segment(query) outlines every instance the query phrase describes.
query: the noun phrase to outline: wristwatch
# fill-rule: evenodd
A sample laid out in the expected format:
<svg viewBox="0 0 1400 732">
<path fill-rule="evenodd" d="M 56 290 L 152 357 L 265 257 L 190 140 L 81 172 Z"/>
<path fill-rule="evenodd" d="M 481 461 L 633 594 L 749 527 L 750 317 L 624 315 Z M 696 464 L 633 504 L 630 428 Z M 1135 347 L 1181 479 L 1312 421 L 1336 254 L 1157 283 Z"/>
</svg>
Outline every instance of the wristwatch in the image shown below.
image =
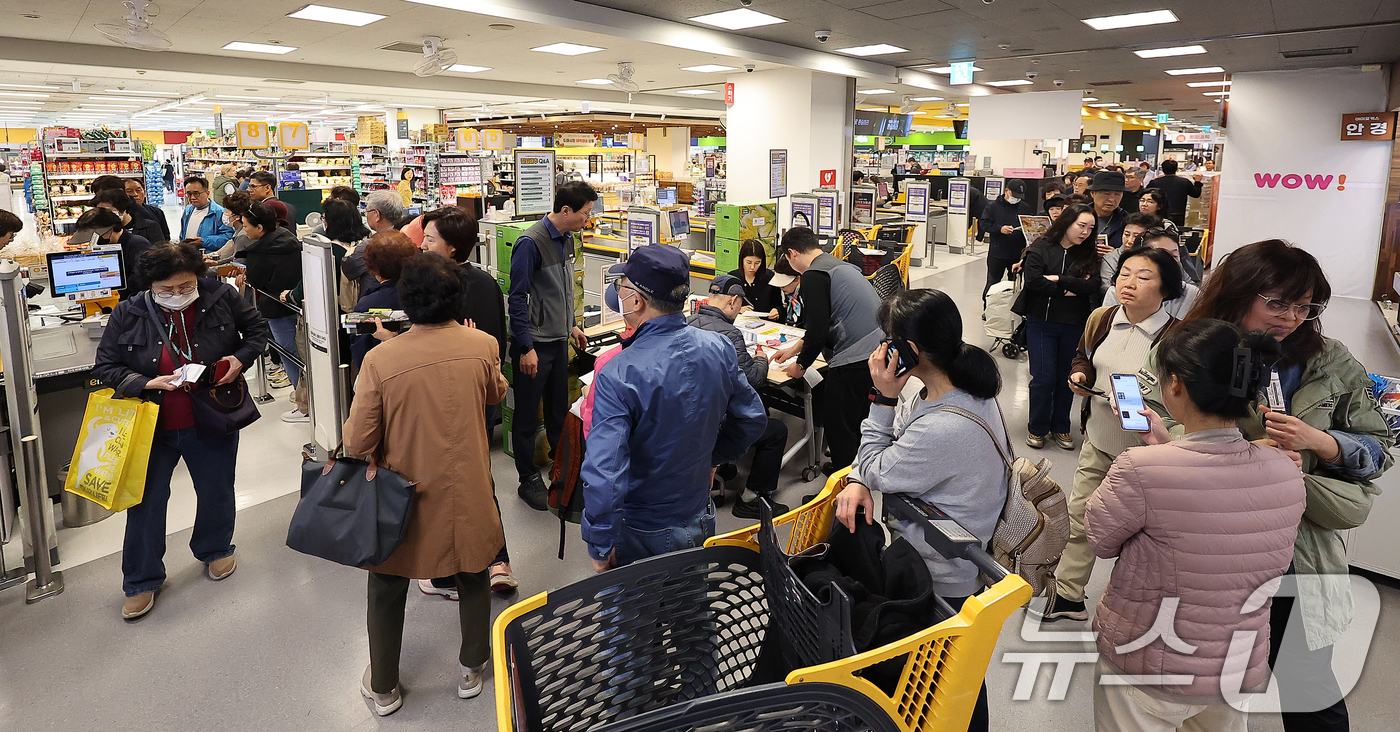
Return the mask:
<svg viewBox="0 0 1400 732">
<path fill-rule="evenodd" d="M 872 403 L 883 406 L 892 407 L 896 407 L 899 399 L 884 396 L 877 387 L 872 386 L 869 393 L 869 399 Z"/>
</svg>

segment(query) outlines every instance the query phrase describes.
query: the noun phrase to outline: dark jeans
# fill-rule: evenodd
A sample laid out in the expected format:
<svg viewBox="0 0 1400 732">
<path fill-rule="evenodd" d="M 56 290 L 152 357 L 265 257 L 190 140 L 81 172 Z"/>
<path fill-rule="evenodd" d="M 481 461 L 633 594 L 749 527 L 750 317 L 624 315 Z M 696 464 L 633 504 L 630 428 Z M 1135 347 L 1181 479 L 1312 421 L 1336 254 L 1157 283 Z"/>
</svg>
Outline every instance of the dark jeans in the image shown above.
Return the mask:
<svg viewBox="0 0 1400 732">
<path fill-rule="evenodd" d="M 206 564 L 233 555 L 235 547 L 232 542 L 236 512 L 234 481 L 239 439 L 238 433 L 200 440 L 194 428 L 177 430 L 158 430 L 152 446 L 142 501 L 128 510 L 122 558 L 123 590 L 128 597 L 157 590 L 167 577 L 163 560 L 166 547 L 167 504 L 171 494 L 170 481 L 176 465 L 183 459 L 191 476 L 197 499 L 195 521 L 189 546 L 196 559 Z"/>
<path fill-rule="evenodd" d="M 769 416 L 763 433 L 753 446 L 754 458 L 746 486 L 753 494 L 771 496 L 776 489 L 781 468 L 782 458 L 787 444 L 788 432 L 786 425 L 780 420 Z"/>
<path fill-rule="evenodd" d="M 1275 596 L 1271 608 L 1269 661 L 1276 679 L 1282 708 L 1281 718 L 1286 732 L 1349 731 L 1349 719 L 1347 707 L 1331 667 L 1333 646 L 1309 651 L 1302 627 L 1301 613 L 1294 597 Z M 1292 623 L 1293 637 L 1286 637 L 1285 630 Z M 1285 583 L 1291 583 L 1294 577 L 1291 573 L 1283 578 Z M 1277 663 L 1282 650 L 1284 663 Z M 1319 711 L 1289 711 L 1293 709 Z"/>
<path fill-rule="evenodd" d="M 704 514 L 696 516 L 683 525 L 647 530 L 637 528 L 623 519 L 618 544 L 615 549 L 615 555 L 618 566 L 625 566 L 636 561 L 664 554 L 703 546 L 706 539 L 715 536 L 715 505 L 710 501 Z"/>
<path fill-rule="evenodd" d="M 542 399 L 546 434 L 552 452 L 558 443 L 569 404 L 567 375 L 568 357 L 568 341 L 547 342 L 534 342 L 534 348 L 539 360 L 536 375 L 530 378 L 521 371 L 519 356 L 513 359 L 514 416 L 512 435 L 517 471 L 522 483 L 528 476 L 540 474 L 534 463 L 534 442 L 537 425 L 537 413 Z"/>
<path fill-rule="evenodd" d="M 400 652 L 402 646 L 406 599 L 410 578 L 368 572 L 367 625 L 371 664 L 371 689 L 379 693 L 388 693 L 398 685 Z M 489 661 L 490 596 L 487 570 L 475 573 L 458 573 L 455 578 L 460 593 L 459 610 L 461 633 L 460 664 L 471 668 Z"/>
<path fill-rule="evenodd" d="M 1010 272 L 1010 268 L 1018 262 L 1020 258 L 1006 258 L 994 257 L 989 254 L 986 260 L 987 266 L 987 278 L 982 295 L 984 306 L 987 294 L 991 286 L 1004 280 Z"/>
<path fill-rule="evenodd" d="M 1068 325 L 1050 322 L 1031 316 L 1027 320 L 1028 349 L 1031 380 L 1029 387 L 1030 411 L 1028 429 L 1032 435 L 1044 437 L 1049 432 L 1068 434 L 1071 430 L 1070 413 L 1074 396 L 1068 385 L 1071 364 L 1076 354 L 1078 343 L 1083 334 L 1084 324 Z"/>
<path fill-rule="evenodd" d="M 829 449 L 833 466 L 838 470 L 852 464 L 861 440 L 860 424 L 869 413 L 869 392 L 873 385 L 867 363 L 863 360 L 857 363 L 828 368 L 822 383 L 824 388 L 823 423 L 826 441 Z"/>
</svg>

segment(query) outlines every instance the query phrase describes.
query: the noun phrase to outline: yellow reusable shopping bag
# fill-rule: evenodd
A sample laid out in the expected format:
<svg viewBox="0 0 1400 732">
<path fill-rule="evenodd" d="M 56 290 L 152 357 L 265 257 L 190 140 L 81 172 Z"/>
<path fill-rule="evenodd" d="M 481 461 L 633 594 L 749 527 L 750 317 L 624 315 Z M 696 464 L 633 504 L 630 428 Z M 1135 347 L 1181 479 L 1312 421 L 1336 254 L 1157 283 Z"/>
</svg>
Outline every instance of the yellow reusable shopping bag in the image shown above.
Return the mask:
<svg viewBox="0 0 1400 732">
<path fill-rule="evenodd" d="M 105 389 L 90 394 L 82 426 L 65 485 L 65 490 L 93 501 L 109 510 L 121 511 L 141 502 L 147 469 L 159 412 L 159 405 L 134 398 L 115 398 L 113 389 Z"/>
</svg>

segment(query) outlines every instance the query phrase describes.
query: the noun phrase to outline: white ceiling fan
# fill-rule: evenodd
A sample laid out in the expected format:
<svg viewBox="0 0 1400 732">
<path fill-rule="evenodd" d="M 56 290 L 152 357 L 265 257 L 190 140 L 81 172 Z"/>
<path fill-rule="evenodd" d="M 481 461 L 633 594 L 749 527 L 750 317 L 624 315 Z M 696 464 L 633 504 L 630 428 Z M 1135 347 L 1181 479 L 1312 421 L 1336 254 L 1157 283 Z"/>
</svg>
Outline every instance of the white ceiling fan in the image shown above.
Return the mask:
<svg viewBox="0 0 1400 732">
<path fill-rule="evenodd" d="M 115 22 L 94 24 L 94 28 L 107 38 L 121 45 L 141 50 L 154 51 L 164 51 L 171 47 L 171 41 L 164 33 L 154 28 L 150 20 L 159 14 L 159 7 L 148 0 L 126 0 L 122 3 L 127 9 L 126 13 Z"/>
<path fill-rule="evenodd" d="M 921 103 L 914 101 L 913 100 L 912 96 L 904 96 L 901 104 L 899 108 L 899 114 L 903 114 L 906 115 L 916 113 L 921 107 Z"/>
<path fill-rule="evenodd" d="M 424 58 L 415 65 L 413 72 L 420 77 L 427 77 L 441 74 L 457 63 L 458 58 L 455 51 L 440 46 L 442 38 L 435 36 L 424 36 L 423 41 L 423 52 Z"/>
<path fill-rule="evenodd" d="M 631 95 L 639 91 L 640 87 L 632 78 L 634 72 L 634 68 L 632 62 L 620 62 L 618 65 L 618 73 L 608 75 L 608 79 L 612 87 L 629 94 L 629 103 L 631 100 Z"/>
</svg>

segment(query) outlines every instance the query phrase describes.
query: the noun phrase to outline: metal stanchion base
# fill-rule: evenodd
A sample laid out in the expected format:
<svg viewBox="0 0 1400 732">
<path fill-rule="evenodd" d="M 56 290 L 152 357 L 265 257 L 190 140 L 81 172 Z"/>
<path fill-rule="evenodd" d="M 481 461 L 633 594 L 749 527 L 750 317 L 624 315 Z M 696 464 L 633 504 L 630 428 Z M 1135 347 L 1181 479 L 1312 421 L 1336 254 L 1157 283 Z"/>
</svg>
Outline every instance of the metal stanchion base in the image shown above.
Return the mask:
<svg viewBox="0 0 1400 732">
<path fill-rule="evenodd" d="M 50 582 L 42 587 L 37 584 L 38 579 L 31 579 L 26 584 L 26 593 L 25 600 L 26 604 L 33 604 L 45 599 L 62 593 L 64 588 L 63 576 L 61 571 L 53 571 L 51 577 Z"/>
</svg>

